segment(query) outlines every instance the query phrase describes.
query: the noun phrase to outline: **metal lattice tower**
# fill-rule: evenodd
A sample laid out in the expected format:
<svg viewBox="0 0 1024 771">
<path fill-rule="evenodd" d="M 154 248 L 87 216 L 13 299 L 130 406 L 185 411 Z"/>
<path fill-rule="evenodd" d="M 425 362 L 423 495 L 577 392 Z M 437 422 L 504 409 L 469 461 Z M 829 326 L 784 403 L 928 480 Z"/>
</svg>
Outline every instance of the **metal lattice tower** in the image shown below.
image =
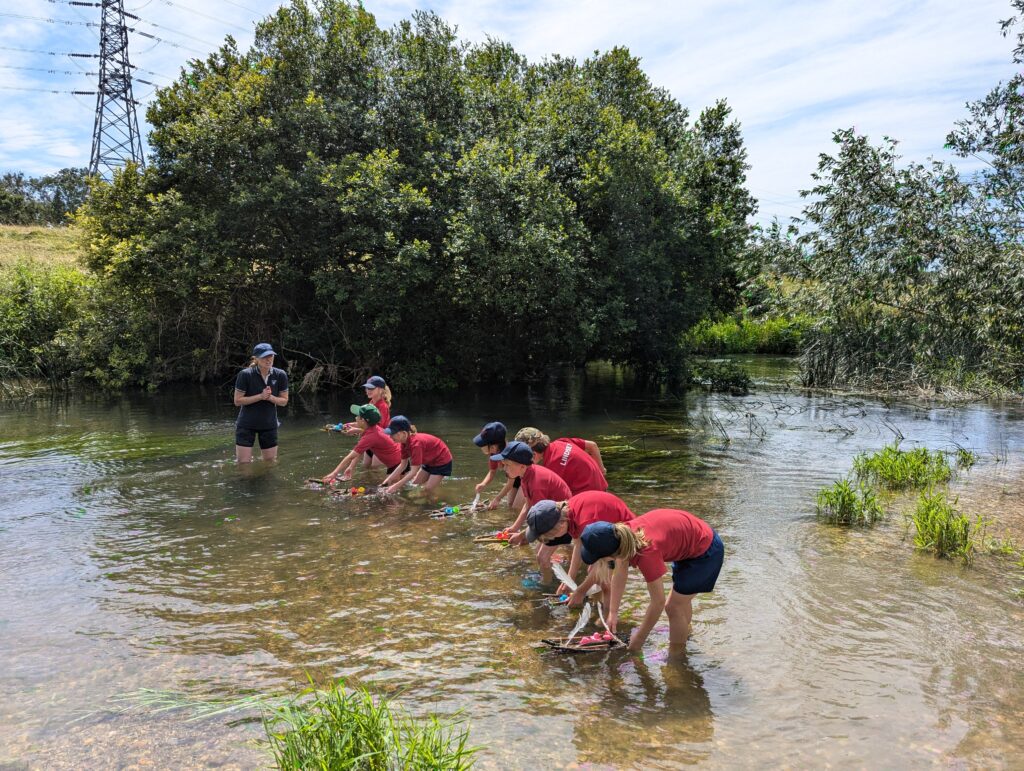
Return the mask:
<svg viewBox="0 0 1024 771">
<path fill-rule="evenodd" d="M 136 103 L 133 98 L 131 68 L 128 49 L 128 31 L 126 27 L 123 0 L 101 0 L 100 63 L 96 110 L 89 172 L 110 179 L 115 168 L 122 168 L 130 161 L 142 167 L 144 159 L 136 112 Z"/>
</svg>

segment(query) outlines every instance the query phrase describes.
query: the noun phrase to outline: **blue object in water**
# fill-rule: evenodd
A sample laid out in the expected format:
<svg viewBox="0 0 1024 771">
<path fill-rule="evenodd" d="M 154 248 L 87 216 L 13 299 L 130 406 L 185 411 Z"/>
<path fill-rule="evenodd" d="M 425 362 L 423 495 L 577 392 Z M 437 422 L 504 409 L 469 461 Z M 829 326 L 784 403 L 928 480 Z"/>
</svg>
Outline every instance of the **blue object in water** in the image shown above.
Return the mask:
<svg viewBox="0 0 1024 771">
<path fill-rule="evenodd" d="M 334 426 L 334 430 L 340 431 L 344 428 L 342 423 L 339 423 Z"/>
<path fill-rule="evenodd" d="M 444 510 L 445 514 L 450 515 L 454 512 L 453 511 L 452 507 L 446 507 Z"/>
</svg>

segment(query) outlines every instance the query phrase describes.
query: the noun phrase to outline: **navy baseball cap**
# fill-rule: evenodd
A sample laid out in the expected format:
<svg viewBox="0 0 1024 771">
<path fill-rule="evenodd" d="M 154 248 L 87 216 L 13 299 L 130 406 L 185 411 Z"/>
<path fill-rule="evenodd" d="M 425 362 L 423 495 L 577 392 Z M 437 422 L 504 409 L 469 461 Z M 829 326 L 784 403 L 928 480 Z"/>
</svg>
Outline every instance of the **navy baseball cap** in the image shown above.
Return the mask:
<svg viewBox="0 0 1024 771">
<path fill-rule="evenodd" d="M 384 434 L 391 435 L 401 431 L 411 431 L 411 422 L 404 416 L 399 415 L 391 418 L 388 427 L 384 430 Z"/>
<path fill-rule="evenodd" d="M 525 537 L 526 542 L 532 543 L 556 526 L 560 518 L 556 502 L 548 499 L 544 499 L 533 505 L 530 509 L 527 516 L 527 529 Z"/>
<path fill-rule="evenodd" d="M 590 565 L 603 558 L 613 555 L 620 548 L 620 540 L 612 523 L 604 522 L 595 522 L 586 526 L 582 532 L 580 539 L 581 543 L 581 556 L 584 563 Z"/>
<path fill-rule="evenodd" d="M 362 385 L 363 389 L 378 388 L 386 388 L 386 382 L 382 377 L 374 375 L 370 377 L 367 382 Z"/>
<path fill-rule="evenodd" d="M 474 444 L 479 447 L 491 444 L 504 444 L 507 432 L 505 425 L 500 422 L 490 422 L 485 425 L 481 431 L 473 440 Z"/>
<path fill-rule="evenodd" d="M 267 343 L 260 343 L 254 346 L 252 354 L 254 358 L 262 358 L 271 355 L 277 355 L 273 349 L 271 344 Z"/>
<path fill-rule="evenodd" d="M 529 465 L 533 463 L 534 459 L 534 454 L 531 448 L 523 442 L 513 441 L 507 445 L 501 452 L 490 456 L 491 461 L 510 460 L 525 465 Z"/>
</svg>

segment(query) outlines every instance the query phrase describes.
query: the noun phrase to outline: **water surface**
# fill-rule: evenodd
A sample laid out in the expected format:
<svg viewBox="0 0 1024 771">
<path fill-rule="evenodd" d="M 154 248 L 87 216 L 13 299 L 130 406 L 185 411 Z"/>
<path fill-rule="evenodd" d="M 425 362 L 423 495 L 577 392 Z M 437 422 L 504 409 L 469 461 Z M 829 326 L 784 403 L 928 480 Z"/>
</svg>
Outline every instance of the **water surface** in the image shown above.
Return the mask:
<svg viewBox="0 0 1024 771">
<path fill-rule="evenodd" d="M 538 639 L 570 629 L 573 617 L 545 608 L 519 582 L 532 566 L 528 550 L 494 551 L 471 543 L 472 536 L 512 522 L 507 510 L 432 522 L 420 500 L 333 500 L 303 486 L 304 478 L 331 470 L 353 440 L 317 430 L 342 415 L 352 394 L 294 401 L 282 421 L 280 462 L 237 467 L 232 460 L 233 410 L 224 391 L 191 389 L 113 398 L 89 396 L 1 405 L 0 487 L 0 763 L 21 767 L 250 767 L 264 763 L 257 724 L 140 709 L 119 713 L 114 697 L 145 687 L 208 697 L 299 689 L 306 679 L 342 676 L 394 694 L 414 714 L 466 712 L 482 768 L 676 768 L 686 766 L 1024 766 L 1024 612 L 1022 571 L 1005 558 L 982 556 L 971 569 L 914 552 L 898 514 L 871 531 L 848 531 L 816 522 L 813 493 L 848 471 L 855 453 L 879 448 L 898 434 L 934 449 L 972 448 L 982 461 L 951 485 L 964 507 L 993 518 L 992 532 L 1024 539 L 1023 411 L 1019 405 L 939 406 L 808 395 L 788 388 L 762 364 L 765 386 L 750 396 L 646 394 L 621 373 L 604 371 L 510 389 L 439 395 L 396 395 L 395 411 L 450 442 L 457 476 L 443 486 L 446 503 L 466 502 L 487 466 L 470 439 L 488 419 L 600 441 L 613 488 L 639 513 L 655 507 L 685 507 L 714 524 L 726 543 L 727 559 L 716 592 L 695 602 L 694 631 L 685 661 L 667 658 L 667 626 L 657 627 L 642 658 L 618 653 L 573 658 L 538 651 Z M 623 604 L 637 621 L 645 608 L 645 587 L 634 579 Z M 894 499 L 891 508 L 905 510 L 910 499 Z"/>
</svg>

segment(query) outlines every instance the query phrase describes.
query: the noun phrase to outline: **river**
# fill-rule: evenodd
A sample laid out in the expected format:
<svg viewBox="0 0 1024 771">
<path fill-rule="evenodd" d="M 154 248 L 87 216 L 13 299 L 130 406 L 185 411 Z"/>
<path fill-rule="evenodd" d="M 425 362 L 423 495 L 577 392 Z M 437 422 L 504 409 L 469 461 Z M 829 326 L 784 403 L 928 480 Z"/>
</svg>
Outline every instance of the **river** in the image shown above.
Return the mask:
<svg viewBox="0 0 1024 771">
<path fill-rule="evenodd" d="M 190 720 L 188 713 L 136 707 L 122 695 L 148 689 L 209 698 L 299 690 L 306 680 L 344 677 L 395 697 L 413 714 L 464 712 L 480 768 L 803 767 L 1024 767 L 1024 571 L 1008 557 L 983 554 L 970 568 L 914 551 L 903 518 L 910 496 L 888 500 L 893 515 L 871 530 L 845 530 L 815 521 L 814 494 L 848 471 L 855 453 L 878 449 L 901 433 L 907 446 L 974 449 L 980 462 L 949 485 L 964 509 L 991 517 L 990 534 L 1024 540 L 1024 411 L 1019 403 L 952 406 L 803 393 L 786 384 L 785 368 L 758 361 L 753 369 L 761 385 L 749 396 L 651 394 L 607 367 L 515 387 L 429 395 L 396 393 L 394 409 L 450 443 L 456 475 L 442 487 L 445 503 L 468 501 L 487 466 L 470 439 L 488 419 L 596 440 L 603 446 L 611 487 L 638 513 L 657 507 L 683 507 L 711 522 L 726 542 L 726 561 L 715 594 L 698 597 L 686 659 L 667 657 L 667 626 L 658 625 L 642 657 L 615 652 L 572 657 L 537 650 L 539 638 L 568 631 L 574 618 L 543 606 L 520 582 L 532 565 L 528 549 L 496 551 L 472 543 L 473 536 L 512 522 L 506 510 L 432 522 L 419 500 L 332 499 L 303 486 L 304 478 L 329 472 L 353 441 L 318 428 L 345 415 L 351 394 L 294 399 L 282 419 L 280 462 L 236 467 L 232 447 L 234 411 L 227 390 L 188 388 L 113 397 L 98 394 L 0 404 L 0 766 L 17 768 L 244 767 L 266 765 L 259 723 L 232 715 Z M 638 621 L 647 591 L 634 575 L 623 604 Z"/>
</svg>

